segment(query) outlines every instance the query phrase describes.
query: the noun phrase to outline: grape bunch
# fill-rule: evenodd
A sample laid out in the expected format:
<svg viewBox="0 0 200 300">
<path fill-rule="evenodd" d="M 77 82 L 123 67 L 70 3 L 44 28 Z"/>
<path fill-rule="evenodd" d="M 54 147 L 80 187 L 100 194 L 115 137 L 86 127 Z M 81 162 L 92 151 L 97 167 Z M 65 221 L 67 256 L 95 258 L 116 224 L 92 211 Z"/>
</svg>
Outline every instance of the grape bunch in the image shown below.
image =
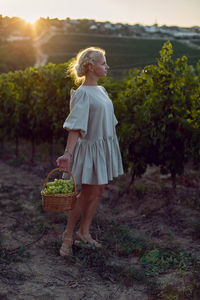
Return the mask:
<svg viewBox="0 0 200 300">
<path fill-rule="evenodd" d="M 45 187 L 44 192 L 46 194 L 65 194 L 72 193 L 73 191 L 73 184 L 71 180 L 56 179 L 52 182 L 48 182 L 46 185 L 46 189 Z"/>
</svg>

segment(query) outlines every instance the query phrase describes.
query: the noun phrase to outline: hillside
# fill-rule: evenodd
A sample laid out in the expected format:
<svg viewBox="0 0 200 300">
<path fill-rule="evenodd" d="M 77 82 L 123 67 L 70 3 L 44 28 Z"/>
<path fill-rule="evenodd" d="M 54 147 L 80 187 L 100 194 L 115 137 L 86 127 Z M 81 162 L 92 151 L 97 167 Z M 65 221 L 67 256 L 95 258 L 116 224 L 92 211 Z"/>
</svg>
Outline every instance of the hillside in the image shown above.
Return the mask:
<svg viewBox="0 0 200 300">
<path fill-rule="evenodd" d="M 106 49 L 108 61 L 111 68 L 110 75 L 120 77 L 123 72 L 136 67 L 142 68 L 147 65 L 155 63 L 163 44 L 167 40 L 171 40 L 174 48 L 174 58 L 186 55 L 189 59 L 189 63 L 195 66 L 200 57 L 200 48 L 199 44 L 200 38 L 200 27 L 187 28 L 171 27 L 164 26 L 160 27 L 156 24 L 149 26 L 143 26 L 139 24 L 134 25 L 117 23 L 113 24 L 110 22 L 100 22 L 93 20 L 72 20 L 68 18 L 64 20 L 44 18 L 40 18 L 33 26 L 19 18 L 10 18 L 0 16 L 0 45 L 1 43 L 0 51 L 1 55 L 0 60 L 0 72 L 5 72 L 19 69 L 23 69 L 29 66 L 34 66 L 43 65 L 49 62 L 58 63 L 65 62 L 73 57 L 81 49 L 92 45 L 101 47 Z"/>
<path fill-rule="evenodd" d="M 132 68 L 142 68 L 147 65 L 156 63 L 156 58 L 159 57 L 159 53 L 166 39 L 135 38 L 106 36 L 91 34 L 82 34 L 72 33 L 64 34 L 56 34 L 46 43 L 42 45 L 42 52 L 48 56 L 47 61 L 55 63 L 63 63 L 74 57 L 79 50 L 92 45 L 106 49 L 108 63 L 111 69 L 110 74 L 114 76 L 121 76 L 122 72 L 127 71 Z M 200 58 L 200 50 L 191 48 L 186 44 L 179 41 L 171 40 L 174 51 L 174 59 L 181 57 L 184 55 L 188 57 L 189 64 L 195 65 Z"/>
</svg>

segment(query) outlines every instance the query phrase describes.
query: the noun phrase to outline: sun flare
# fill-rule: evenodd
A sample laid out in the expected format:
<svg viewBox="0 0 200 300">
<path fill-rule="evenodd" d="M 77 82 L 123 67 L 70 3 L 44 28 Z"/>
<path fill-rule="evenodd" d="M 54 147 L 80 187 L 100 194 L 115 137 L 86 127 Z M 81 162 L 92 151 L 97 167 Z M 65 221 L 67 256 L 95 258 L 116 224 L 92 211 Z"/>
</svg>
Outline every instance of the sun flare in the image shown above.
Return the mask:
<svg viewBox="0 0 200 300">
<path fill-rule="evenodd" d="M 25 15 L 21 17 L 23 19 L 27 22 L 32 24 L 33 26 L 34 24 L 39 18 L 39 17 L 32 15 Z"/>
</svg>

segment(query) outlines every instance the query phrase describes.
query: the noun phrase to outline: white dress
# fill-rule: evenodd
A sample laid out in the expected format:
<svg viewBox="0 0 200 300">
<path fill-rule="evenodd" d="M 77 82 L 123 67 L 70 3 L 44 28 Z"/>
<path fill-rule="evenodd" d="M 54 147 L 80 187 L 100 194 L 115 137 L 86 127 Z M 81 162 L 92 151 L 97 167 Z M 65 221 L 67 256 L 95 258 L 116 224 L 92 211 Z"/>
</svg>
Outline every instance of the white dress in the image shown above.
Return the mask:
<svg viewBox="0 0 200 300">
<path fill-rule="evenodd" d="M 77 185 L 86 184 L 93 184 L 97 185 L 106 184 L 113 179 L 113 178 L 123 174 L 123 166 L 117 137 L 115 127 L 118 122 L 114 114 L 113 105 L 104 87 L 100 86 L 91 86 L 81 85 L 77 90 L 72 93 L 70 101 L 70 112 L 62 127 L 68 130 L 80 130 L 81 136 L 78 140 L 74 150 L 74 152 L 71 171 L 75 178 Z"/>
</svg>

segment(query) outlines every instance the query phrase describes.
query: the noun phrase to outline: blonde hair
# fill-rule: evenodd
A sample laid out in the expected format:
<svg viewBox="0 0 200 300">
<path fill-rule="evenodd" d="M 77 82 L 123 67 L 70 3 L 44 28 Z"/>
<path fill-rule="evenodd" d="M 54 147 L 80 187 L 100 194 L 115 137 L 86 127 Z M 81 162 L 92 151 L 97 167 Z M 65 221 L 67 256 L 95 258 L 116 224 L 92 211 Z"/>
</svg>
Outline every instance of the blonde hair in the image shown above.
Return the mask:
<svg viewBox="0 0 200 300">
<path fill-rule="evenodd" d="M 68 68 L 68 72 L 67 73 L 73 78 L 76 83 L 81 82 L 83 81 L 86 74 L 88 70 L 88 65 L 90 64 L 94 64 L 99 56 L 100 55 L 105 55 L 105 50 L 100 48 L 94 47 L 90 47 L 79 51 L 79 52 L 74 60 L 70 64 Z"/>
</svg>

